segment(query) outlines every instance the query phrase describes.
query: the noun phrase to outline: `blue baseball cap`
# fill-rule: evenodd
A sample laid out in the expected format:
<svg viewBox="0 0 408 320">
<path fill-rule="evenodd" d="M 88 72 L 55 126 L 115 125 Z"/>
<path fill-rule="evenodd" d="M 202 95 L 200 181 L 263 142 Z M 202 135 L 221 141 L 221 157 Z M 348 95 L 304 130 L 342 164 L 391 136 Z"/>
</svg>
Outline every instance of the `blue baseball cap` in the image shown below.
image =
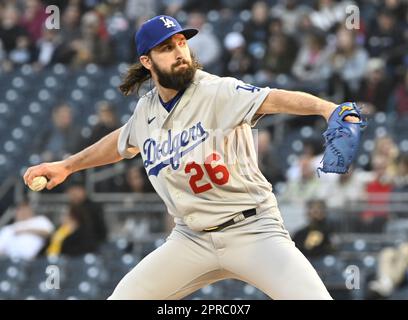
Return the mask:
<svg viewBox="0 0 408 320">
<path fill-rule="evenodd" d="M 143 23 L 135 37 L 137 49 L 139 56 L 147 54 L 150 50 L 162 42 L 174 35 L 180 33 L 184 35 L 186 39 L 190 39 L 198 33 L 198 29 L 183 29 L 175 18 L 168 16 L 164 15 L 160 15 L 153 18 Z"/>
</svg>

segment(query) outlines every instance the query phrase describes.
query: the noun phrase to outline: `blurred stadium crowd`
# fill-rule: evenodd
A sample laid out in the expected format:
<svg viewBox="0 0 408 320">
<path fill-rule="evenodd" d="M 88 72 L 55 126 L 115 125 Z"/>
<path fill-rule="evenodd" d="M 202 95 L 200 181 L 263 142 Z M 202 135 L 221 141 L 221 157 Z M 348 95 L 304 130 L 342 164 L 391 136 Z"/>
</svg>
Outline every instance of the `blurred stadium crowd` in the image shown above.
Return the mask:
<svg viewBox="0 0 408 320">
<path fill-rule="evenodd" d="M 265 1 L 231 0 L 204 1 L 192 0 L 3 0 L 0 6 L 0 181 L 4 181 L 0 187 L 0 298 L 106 298 L 122 275 L 139 260 L 161 243 L 172 222 L 162 217 L 165 210 L 151 194 L 152 190 L 139 159 L 77 175 L 55 190 L 38 195 L 26 194 L 19 177 L 27 166 L 60 159 L 80 150 L 125 123 L 136 105 L 137 97 L 122 97 L 117 88 L 128 65 L 137 61 L 133 35 L 143 21 L 157 14 L 174 15 L 182 24 L 199 29 L 200 33 L 188 42 L 206 71 L 223 76 L 232 76 L 254 85 L 305 91 L 336 102 L 357 101 L 363 108 L 369 122 L 356 163 L 348 175 L 317 175 L 316 170 L 322 157 L 324 121 L 317 117 L 270 116 L 261 120 L 256 135 L 259 165 L 263 173 L 272 184 L 282 206 L 282 214 L 297 246 L 310 258 L 335 298 L 408 298 L 408 219 L 408 3 L 404 0 L 371 0 L 349 1 L 319 0 L 271 0 Z M 234 298 L 265 299 L 265 295 L 249 285 L 226 281 L 203 289 L 190 298 Z M 51 264 L 59 265 L 63 290 L 48 290 L 44 286 L 46 267 Z M 350 290 L 344 287 L 349 265 L 360 267 L 362 290 Z M 60 29 L 46 29 L 46 5 L 57 5 L 61 13 Z M 347 28 L 345 23 L 354 5 L 359 7 L 358 29 Z"/>
</svg>

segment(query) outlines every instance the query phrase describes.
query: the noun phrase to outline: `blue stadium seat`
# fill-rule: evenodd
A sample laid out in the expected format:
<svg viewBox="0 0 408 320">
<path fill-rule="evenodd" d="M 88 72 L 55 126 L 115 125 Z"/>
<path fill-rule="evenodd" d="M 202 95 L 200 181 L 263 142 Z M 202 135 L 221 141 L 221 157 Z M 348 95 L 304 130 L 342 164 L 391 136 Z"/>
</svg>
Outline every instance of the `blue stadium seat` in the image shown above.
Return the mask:
<svg viewBox="0 0 408 320">
<path fill-rule="evenodd" d="M 16 284 L 8 280 L 4 280 L 0 281 L 0 300 L 3 299 L 13 299 L 17 296 L 18 292 L 18 288 Z"/>
<path fill-rule="evenodd" d="M 13 113 L 10 107 L 8 102 L 4 101 L 0 102 L 0 118 L 5 120 L 10 119 L 13 117 Z"/>
<path fill-rule="evenodd" d="M 217 283 L 209 285 L 208 285 L 202 288 L 196 292 L 193 296 L 199 297 L 204 300 L 222 299 L 223 295 L 223 288 Z"/>
<path fill-rule="evenodd" d="M 263 300 L 270 299 L 267 295 L 255 287 L 251 285 L 247 284 L 244 284 L 241 289 L 240 293 L 237 297 L 241 299 L 248 300 Z"/>
</svg>

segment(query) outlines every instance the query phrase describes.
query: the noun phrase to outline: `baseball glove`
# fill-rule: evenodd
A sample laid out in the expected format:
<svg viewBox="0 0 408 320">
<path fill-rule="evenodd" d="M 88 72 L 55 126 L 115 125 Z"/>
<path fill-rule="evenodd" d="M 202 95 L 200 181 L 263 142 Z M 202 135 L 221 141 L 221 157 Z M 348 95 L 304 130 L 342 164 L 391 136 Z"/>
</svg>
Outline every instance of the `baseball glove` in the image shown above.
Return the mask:
<svg viewBox="0 0 408 320">
<path fill-rule="evenodd" d="M 322 171 L 326 173 L 336 173 L 340 174 L 347 173 L 351 164 L 355 158 L 360 143 L 361 133 L 362 130 L 366 125 L 361 116 L 361 109 L 353 102 L 347 102 L 338 106 L 331 115 L 328 121 L 328 128 L 323 134 L 325 141 L 325 149 L 322 161 L 323 166 L 318 168 L 317 171 Z M 360 122 L 351 122 L 344 120 L 348 116 L 354 116 L 359 118 Z"/>
</svg>

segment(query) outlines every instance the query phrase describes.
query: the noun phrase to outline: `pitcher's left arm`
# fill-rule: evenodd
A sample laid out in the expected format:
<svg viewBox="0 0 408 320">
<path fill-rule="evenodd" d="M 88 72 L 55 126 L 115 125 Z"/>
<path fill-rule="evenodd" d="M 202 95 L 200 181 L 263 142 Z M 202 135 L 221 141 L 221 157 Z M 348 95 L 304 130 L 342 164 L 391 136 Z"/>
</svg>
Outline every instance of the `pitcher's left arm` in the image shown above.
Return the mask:
<svg viewBox="0 0 408 320">
<path fill-rule="evenodd" d="M 284 113 L 298 115 L 321 115 L 327 120 L 336 108 L 336 104 L 304 92 L 283 90 L 281 89 L 272 89 L 256 113 L 259 114 L 271 114 Z"/>
</svg>

